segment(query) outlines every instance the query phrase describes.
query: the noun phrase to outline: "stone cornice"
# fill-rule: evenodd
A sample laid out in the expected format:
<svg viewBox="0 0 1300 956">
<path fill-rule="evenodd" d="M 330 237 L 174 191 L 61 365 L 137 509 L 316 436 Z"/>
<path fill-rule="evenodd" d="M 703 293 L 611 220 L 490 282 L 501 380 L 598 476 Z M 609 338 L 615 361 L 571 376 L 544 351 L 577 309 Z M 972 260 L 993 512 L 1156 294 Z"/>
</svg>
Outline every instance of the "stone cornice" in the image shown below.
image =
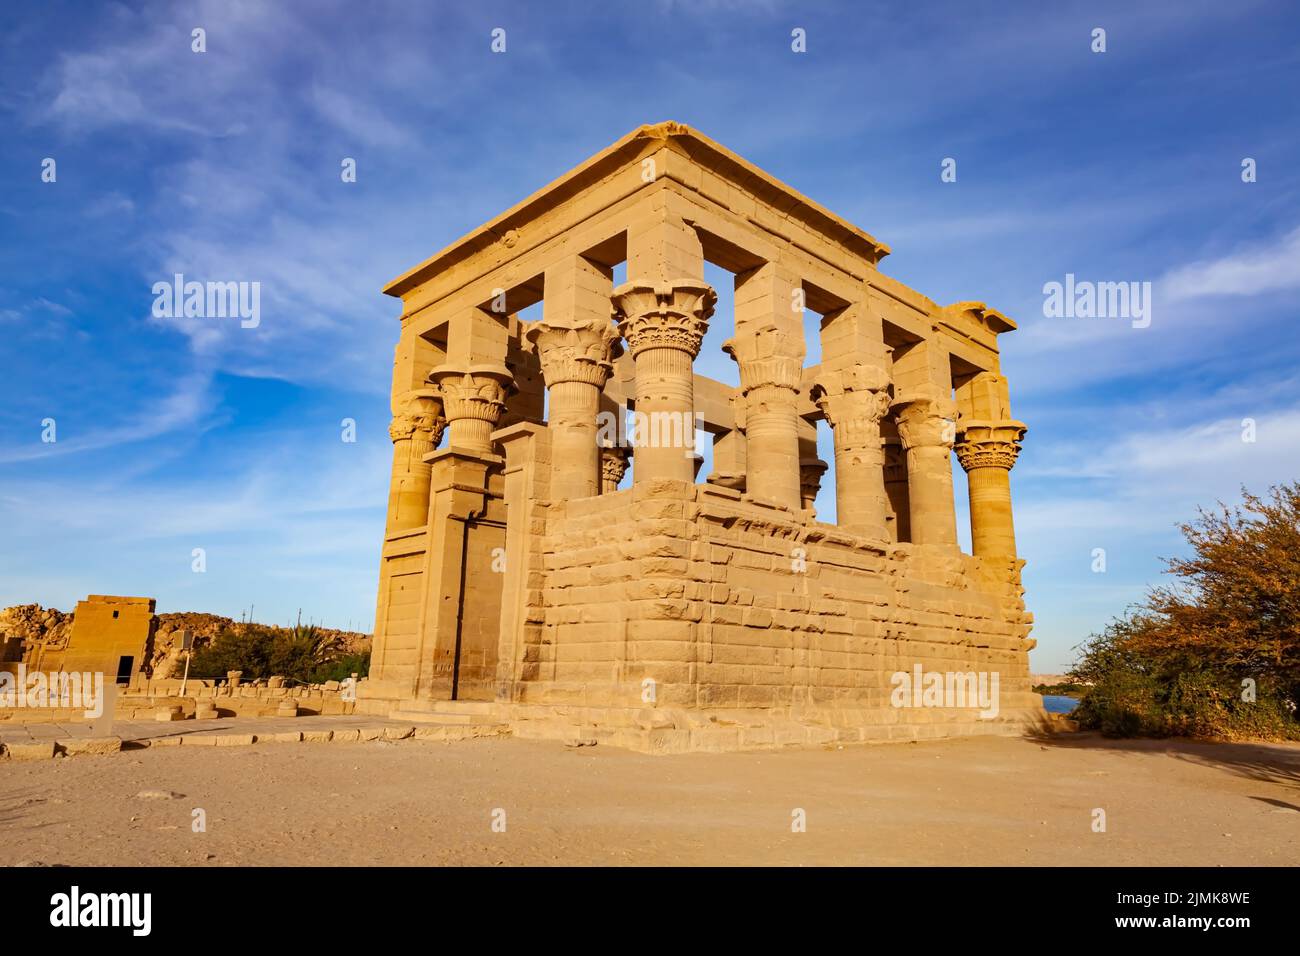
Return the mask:
<svg viewBox="0 0 1300 956">
<path fill-rule="evenodd" d="M 773 208 L 801 222 L 855 256 L 874 264 L 890 252 L 888 246 L 712 139 L 684 124 L 670 121 L 641 126 L 486 223 L 448 245 L 423 262 L 387 283 L 383 293 L 401 298 L 431 278 L 451 271 L 455 266 L 496 247 L 521 248 L 545 240 L 545 231 L 537 228 L 538 223 L 577 194 L 624 172 L 635 171 L 638 184 L 641 160 L 665 148 L 693 167 L 697 178 L 701 170 L 750 193 Z M 690 185 L 687 173 L 668 170 L 662 174 Z"/>
</svg>

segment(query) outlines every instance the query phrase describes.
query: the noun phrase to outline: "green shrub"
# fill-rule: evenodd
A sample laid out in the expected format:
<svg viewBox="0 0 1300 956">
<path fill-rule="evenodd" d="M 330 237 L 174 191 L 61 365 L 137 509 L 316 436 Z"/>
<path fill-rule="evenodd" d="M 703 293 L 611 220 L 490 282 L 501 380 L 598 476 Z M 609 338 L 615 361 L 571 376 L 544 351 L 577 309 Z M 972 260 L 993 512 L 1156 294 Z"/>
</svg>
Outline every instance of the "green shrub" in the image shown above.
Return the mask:
<svg viewBox="0 0 1300 956">
<path fill-rule="evenodd" d="M 312 625 L 298 625 L 291 628 L 280 628 L 249 624 L 221 631 L 211 643 L 195 650 L 190 664 L 190 676 L 201 679 L 225 680 L 229 671 L 241 671 L 243 679 L 252 681 L 279 675 L 300 683 L 322 683 L 330 679 L 343 680 L 354 672 L 364 677 L 368 672 L 370 655 L 368 651 L 343 655 L 338 639 L 327 635 Z"/>
<path fill-rule="evenodd" d="M 323 683 L 330 680 L 344 681 L 354 673 L 360 678 L 368 676 L 371 655 L 371 651 L 367 650 L 363 652 L 351 654 L 332 662 L 321 665 L 316 668 L 310 682 L 315 683 Z"/>
<path fill-rule="evenodd" d="M 1162 724 L 1158 699 L 1158 684 L 1152 676 L 1133 669 L 1116 668 L 1088 689 L 1071 715 L 1082 727 L 1099 730 L 1108 736 L 1133 736 L 1141 734 L 1159 734 Z"/>
<path fill-rule="evenodd" d="M 1069 678 L 1090 685 L 1072 715 L 1084 727 L 1115 736 L 1163 735 L 1284 740 L 1300 739 L 1297 703 L 1300 699 L 1300 482 L 1273 488 L 1266 499 L 1244 492 L 1241 506 L 1201 512 L 1197 520 L 1182 527 L 1191 554 L 1166 562 L 1176 584 L 1151 589 L 1144 601 L 1087 642 Z"/>
<path fill-rule="evenodd" d="M 242 627 L 222 630 L 210 644 L 197 648 L 193 653 L 189 670 L 190 676 L 201 679 L 224 680 L 229 671 L 242 671 L 245 679 L 257 679 L 270 676 L 269 662 L 274 636 L 270 629 L 260 625 L 247 625 Z"/>
</svg>

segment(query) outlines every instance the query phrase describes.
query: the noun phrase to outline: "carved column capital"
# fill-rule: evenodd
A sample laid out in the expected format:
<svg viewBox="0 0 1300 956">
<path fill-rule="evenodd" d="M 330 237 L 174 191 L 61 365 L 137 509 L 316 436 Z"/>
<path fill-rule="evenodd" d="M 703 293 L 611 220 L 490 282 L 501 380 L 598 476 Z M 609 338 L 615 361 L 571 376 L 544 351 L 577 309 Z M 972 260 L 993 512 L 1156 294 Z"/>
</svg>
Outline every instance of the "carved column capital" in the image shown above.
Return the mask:
<svg viewBox="0 0 1300 956">
<path fill-rule="evenodd" d="M 633 358 L 647 349 L 666 348 L 688 353 L 692 359 L 697 356 L 717 299 L 712 287 L 700 280 L 678 279 L 665 282 L 630 281 L 620 286 L 612 295 L 613 312 L 620 334 L 626 339 Z"/>
<path fill-rule="evenodd" d="M 525 339 L 536 348 L 548 389 L 567 382 L 578 382 L 603 388 L 613 367 L 613 361 L 623 353 L 617 330 L 608 320 L 594 319 L 589 321 L 569 324 L 544 320 L 530 324 L 525 332 Z"/>
<path fill-rule="evenodd" d="M 858 363 L 848 367 L 821 372 L 810 392 L 810 398 L 823 413 L 831 426 L 841 447 L 879 446 L 879 423 L 889 410 L 889 377 L 879 366 Z"/>
<path fill-rule="evenodd" d="M 751 332 L 741 333 L 725 342 L 721 348 L 738 364 L 740 379 L 740 393 L 745 396 L 752 391 L 764 388 L 783 388 L 797 393 L 802 377 L 804 347 L 802 338 L 777 329 L 776 325 L 768 325 Z"/>
<path fill-rule="evenodd" d="M 442 399 L 434 389 L 419 389 L 410 391 L 392 404 L 393 416 L 389 429 L 390 439 L 394 442 L 418 436 L 435 447 L 439 442 L 447 421 L 442 415 Z"/>
<path fill-rule="evenodd" d="M 514 387 L 512 373 L 503 366 L 487 365 L 460 366 L 445 364 L 432 369 L 428 377 L 442 401 L 448 421 L 471 419 L 496 422 L 505 406 L 505 400 Z"/>
<path fill-rule="evenodd" d="M 923 448 L 927 447 L 951 449 L 955 439 L 958 412 L 956 404 L 951 398 L 939 394 L 938 389 L 919 389 L 912 391 L 894 404 L 900 438 L 905 449 Z"/>
<path fill-rule="evenodd" d="M 962 422 L 955 450 L 962 467 L 968 472 L 976 468 L 994 467 L 1009 470 L 1015 465 L 1020 449 L 1020 443 L 1028 428 L 1023 422 L 1011 420 L 987 421 L 972 420 Z"/>
<path fill-rule="evenodd" d="M 800 460 L 800 488 L 802 501 L 804 509 L 811 510 L 814 506 L 815 500 L 820 490 L 822 478 L 828 467 L 828 463 L 818 458 L 805 458 Z"/>
<path fill-rule="evenodd" d="M 428 377 L 442 401 L 445 417 L 452 428 L 451 443 L 477 452 L 490 452 L 492 447 L 490 435 L 505 408 L 506 399 L 515 389 L 513 375 L 504 365 L 486 364 L 464 366 L 445 364 L 432 369 Z"/>
<path fill-rule="evenodd" d="M 600 460 L 602 487 L 602 493 L 609 493 L 616 490 L 619 483 L 623 478 L 628 467 L 629 451 L 626 447 L 618 446 L 603 446 L 600 450 Z"/>
</svg>

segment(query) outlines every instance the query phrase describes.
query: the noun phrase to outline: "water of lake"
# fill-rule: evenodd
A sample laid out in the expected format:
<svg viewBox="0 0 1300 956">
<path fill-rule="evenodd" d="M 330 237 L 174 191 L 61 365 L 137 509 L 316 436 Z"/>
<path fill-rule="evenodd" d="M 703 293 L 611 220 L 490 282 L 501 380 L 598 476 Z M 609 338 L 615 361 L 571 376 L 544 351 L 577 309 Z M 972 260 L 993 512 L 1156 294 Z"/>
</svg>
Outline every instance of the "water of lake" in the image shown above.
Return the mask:
<svg viewBox="0 0 1300 956">
<path fill-rule="evenodd" d="M 1044 709 L 1050 713 L 1058 713 L 1067 714 L 1073 711 L 1078 705 L 1078 700 L 1072 697 L 1056 695 L 1043 695 L 1043 699 Z"/>
</svg>

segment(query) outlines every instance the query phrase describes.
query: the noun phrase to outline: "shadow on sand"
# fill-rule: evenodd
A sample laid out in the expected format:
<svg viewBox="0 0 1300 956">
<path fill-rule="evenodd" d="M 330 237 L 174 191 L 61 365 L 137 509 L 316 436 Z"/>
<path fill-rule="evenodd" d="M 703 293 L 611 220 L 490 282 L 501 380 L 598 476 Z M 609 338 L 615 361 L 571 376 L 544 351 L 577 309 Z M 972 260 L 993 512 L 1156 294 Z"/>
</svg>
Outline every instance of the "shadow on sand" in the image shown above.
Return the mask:
<svg viewBox="0 0 1300 956">
<path fill-rule="evenodd" d="M 1026 735 L 1027 739 L 1055 748 L 1089 750 L 1103 749 L 1123 754 L 1161 754 L 1209 768 L 1223 770 L 1252 781 L 1290 788 L 1300 797 L 1300 743 L 1235 742 L 1178 738 L 1109 738 L 1095 731 L 1065 732 L 1050 718 L 1044 718 Z M 1252 798 L 1279 808 L 1300 811 L 1300 803 L 1289 803 L 1272 797 L 1256 796 Z"/>
</svg>

